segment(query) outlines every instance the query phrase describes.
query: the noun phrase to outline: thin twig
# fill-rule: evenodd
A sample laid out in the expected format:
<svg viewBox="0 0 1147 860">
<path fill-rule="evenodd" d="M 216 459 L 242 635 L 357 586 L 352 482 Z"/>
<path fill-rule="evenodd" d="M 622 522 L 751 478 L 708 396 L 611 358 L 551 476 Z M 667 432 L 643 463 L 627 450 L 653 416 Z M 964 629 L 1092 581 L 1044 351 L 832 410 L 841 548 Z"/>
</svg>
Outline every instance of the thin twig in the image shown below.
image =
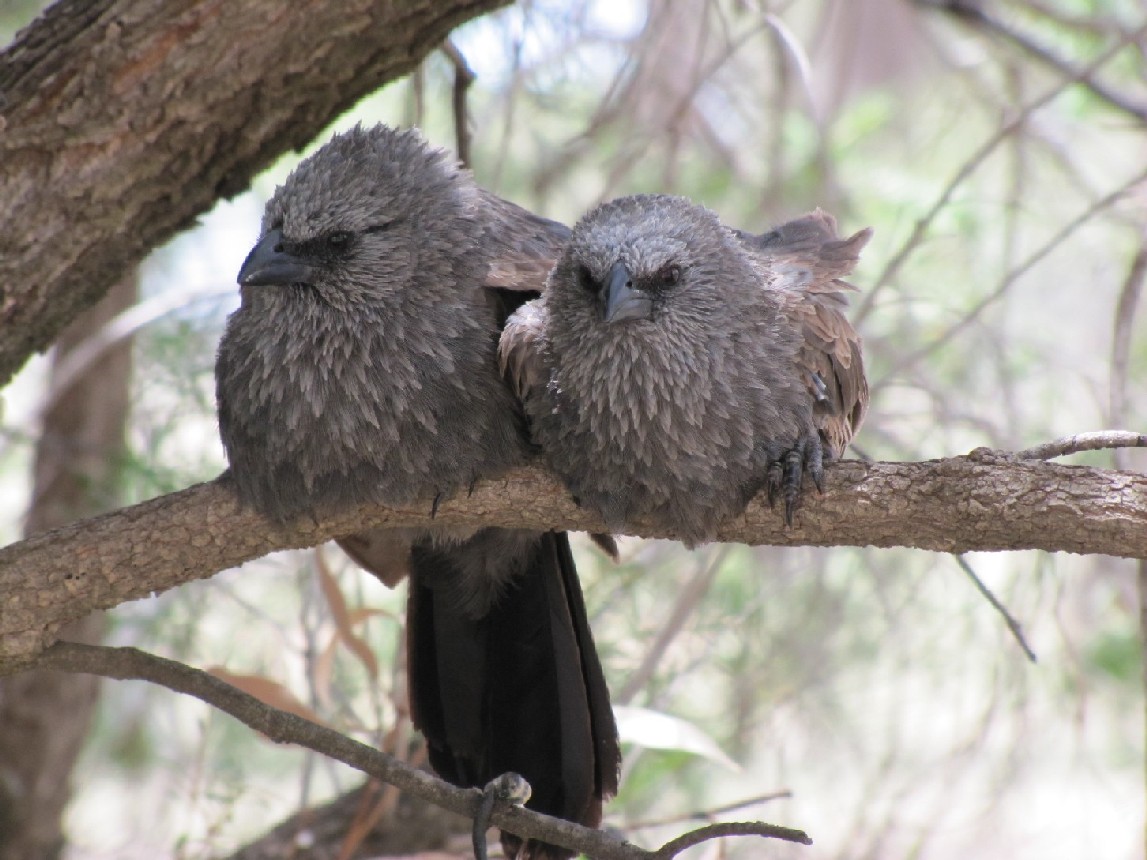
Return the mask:
<svg viewBox="0 0 1147 860">
<path fill-rule="evenodd" d="M 202 301 L 238 295 L 235 284 L 219 284 L 183 291 L 168 291 L 134 304 L 118 314 L 85 339 L 59 361 L 51 380 L 49 392 L 40 411 L 41 416 L 47 414 L 58 401 L 93 364 L 99 361 L 112 349 L 126 341 L 139 331 L 167 315 Z"/>
<path fill-rule="evenodd" d="M 455 813 L 473 818 L 483 797 L 478 789 L 461 789 L 414 768 L 378 750 L 298 716 L 273 707 L 200 670 L 135 649 L 59 642 L 46 649 L 35 662 L 35 668 L 86 673 L 124 680 L 145 680 L 197 698 L 232 716 L 273 741 L 304 746 Z M 680 837 L 651 852 L 600 831 L 515 806 L 497 808 L 491 818 L 492 823 L 518 835 L 570 848 L 602 860 L 668 860 L 685 848 L 708 839 L 731 835 L 757 835 L 805 844 L 812 842 L 803 831 L 757 822 L 707 827 Z"/>
<path fill-rule="evenodd" d="M 1138 447 L 1147 447 L 1147 434 L 1120 430 L 1108 430 L 1076 434 L 1038 445 L 1022 450 L 1015 455 L 1018 459 L 1033 460 L 1047 460 L 1084 451 Z"/>
<path fill-rule="evenodd" d="M 640 665 L 631 673 L 614 699 L 617 704 L 629 704 L 640 690 L 644 688 L 654 673 L 658 664 L 674 639 L 679 635 L 689 617 L 708 591 L 729 552 L 729 546 L 723 546 L 715 554 L 709 563 L 697 571 L 681 592 L 670 617 L 661 628 L 659 634 L 646 653 Z"/>
<path fill-rule="evenodd" d="M 689 832 L 666 843 L 651 855 L 656 860 L 669 860 L 689 848 L 711 839 L 733 836 L 754 835 L 807 845 L 812 845 L 812 839 L 802 832 L 783 827 L 755 822 L 729 822 L 708 825 Z"/>
<path fill-rule="evenodd" d="M 1111 366 L 1109 388 L 1109 420 L 1113 426 L 1126 425 L 1127 382 L 1131 348 L 1131 335 L 1139 301 L 1147 274 L 1147 233 L 1144 240 L 1135 256 L 1121 289 L 1114 318 Z M 1116 468 L 1125 468 L 1124 456 L 1116 455 Z"/>
<path fill-rule="evenodd" d="M 1062 81 L 1023 108 L 1012 120 L 1002 126 L 972 154 L 949 182 L 933 205 L 916 223 L 910 236 L 892 258 L 859 304 L 855 316 L 855 322 L 859 325 L 873 309 L 878 294 L 897 274 L 912 252 L 921 241 L 934 220 L 948 203 L 958 187 L 963 184 L 999 145 L 1015 131 L 1024 125 L 1032 114 L 1050 102 L 1083 76 L 1089 75 L 1106 63 L 1129 43 L 1147 31 L 1146 25 L 1121 39 L 1073 77 Z"/>
<path fill-rule="evenodd" d="M 628 823 L 626 827 L 627 831 L 650 829 L 672 825 L 694 820 L 711 820 L 717 816 L 749 807 L 781 799 L 789 799 L 793 796 L 790 790 L 782 790 L 703 810 L 697 810 L 679 815 L 653 820 Z"/>
<path fill-rule="evenodd" d="M 958 554 L 953 554 L 953 557 L 961 568 L 968 576 L 982 595 L 1002 617 L 1013 636 L 1032 663 L 1038 663 L 1036 655 L 1026 640 L 1021 625 L 987 587 L 964 557 Z"/>
<path fill-rule="evenodd" d="M 1070 62 L 1058 56 L 1049 48 L 1004 21 L 990 15 L 980 3 L 974 3 L 967 0 L 915 0 L 919 5 L 938 9 L 976 28 L 998 37 L 1018 47 L 1030 56 L 1052 69 L 1084 86 L 1097 97 L 1141 122 L 1147 122 L 1147 106 L 1130 101 L 1101 82 L 1094 79 L 1091 72 L 1074 68 Z"/>
<path fill-rule="evenodd" d="M 467 90 L 477 77 L 468 64 L 463 54 L 451 40 L 447 39 L 442 46 L 442 50 L 452 64 L 455 73 L 452 94 L 452 104 L 455 128 L 457 157 L 462 166 L 468 169 L 471 165 L 471 138 L 468 119 L 467 100 Z"/>
<path fill-rule="evenodd" d="M 938 336 L 899 359 L 890 367 L 880 379 L 871 383 L 870 390 L 874 395 L 900 372 L 939 349 L 978 318 L 986 308 L 1003 296 L 1015 281 L 1024 275 L 1053 251 L 1059 248 L 1069 235 L 1097 214 L 1106 209 L 1147 179 L 1147 170 L 1144 170 L 1125 183 L 1094 203 L 1078 216 L 1068 223 L 1017 267 L 1012 268 L 994 290 L 983 297 L 958 321 Z"/>
</svg>

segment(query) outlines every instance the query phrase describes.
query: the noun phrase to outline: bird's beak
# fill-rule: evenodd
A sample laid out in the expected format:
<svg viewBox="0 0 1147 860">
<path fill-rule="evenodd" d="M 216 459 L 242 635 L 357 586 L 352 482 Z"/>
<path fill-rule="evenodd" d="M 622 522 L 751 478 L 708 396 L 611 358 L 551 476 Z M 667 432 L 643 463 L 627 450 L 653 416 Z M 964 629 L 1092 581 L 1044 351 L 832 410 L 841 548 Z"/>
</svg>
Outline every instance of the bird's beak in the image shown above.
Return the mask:
<svg viewBox="0 0 1147 860">
<path fill-rule="evenodd" d="M 283 249 L 283 239 L 281 231 L 276 229 L 268 232 L 250 252 L 244 262 L 238 275 L 238 284 L 243 287 L 252 286 L 288 285 L 308 282 L 314 273 L 315 267 L 304 259 L 290 254 Z"/>
<path fill-rule="evenodd" d="M 648 320 L 652 314 L 652 297 L 647 293 L 634 287 L 631 275 L 623 263 L 619 262 L 613 266 L 608 275 L 606 284 L 607 296 L 604 318 L 606 323 L 610 324 L 626 320 Z"/>
</svg>

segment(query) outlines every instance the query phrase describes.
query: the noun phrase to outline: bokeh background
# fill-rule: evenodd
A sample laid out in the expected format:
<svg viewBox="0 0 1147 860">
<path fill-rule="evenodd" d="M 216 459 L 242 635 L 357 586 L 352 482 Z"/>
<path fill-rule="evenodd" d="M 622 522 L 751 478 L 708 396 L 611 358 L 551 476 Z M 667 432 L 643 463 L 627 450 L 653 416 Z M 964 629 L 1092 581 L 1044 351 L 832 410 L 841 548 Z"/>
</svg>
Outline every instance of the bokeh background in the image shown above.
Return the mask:
<svg viewBox="0 0 1147 860">
<path fill-rule="evenodd" d="M 852 315 L 863 335 L 873 402 L 853 456 L 908 461 L 957 454 L 981 445 L 1015 449 L 1080 431 L 1147 426 L 1147 338 L 1138 301 L 1147 234 L 1147 8 L 1141 0 L 1006 0 L 983 4 L 984 18 L 909 0 L 532 0 L 468 23 L 414 74 L 369 97 L 337 122 L 418 125 L 440 146 L 457 147 L 452 97 L 460 59 L 475 75 L 466 93 L 472 167 L 479 183 L 538 212 L 570 223 L 595 202 L 635 191 L 682 193 L 715 209 L 726 222 L 758 232 L 819 205 L 837 214 L 843 232 L 876 229 L 856 274 Z M 1140 569 L 1133 560 L 1029 553 L 950 555 L 903 550 L 704 547 L 691 552 L 669 542 L 623 539 L 620 566 L 581 542 L 577 554 L 594 628 L 626 737 L 622 788 L 607 817 L 633 841 L 654 845 L 702 819 L 759 818 L 808 830 L 811 848 L 735 839 L 694 849 L 689 858 L 1144 858 L 1144 709 Z M 403 589 L 388 591 L 331 547 L 274 556 L 109 613 L 103 638 L 224 671 L 349 733 L 408 752 L 401 670 Z M 206 706 L 142 684 L 104 682 L 66 816 L 70 858 L 223 858 L 288 814 L 358 784 L 358 775 L 301 750 L 277 748 Z M 99 400 L 126 384 L 126 443 L 102 463 L 86 489 L 111 508 L 212 479 L 225 465 L 215 429 L 212 366 L 223 322 L 239 299 L 233 278 L 257 235 L 263 203 L 305 153 L 288 157 L 129 274 L 119 316 L 78 340 L 130 334 L 131 361 L 88 387 Z M 0 537 L 17 540 L 37 500 L 34 463 L 52 448 L 48 404 L 64 390 L 47 357 L 33 361 L 4 393 L 0 448 Z M 1031 662 L 968 575 L 977 575 L 1019 621 L 1039 661 Z M 1147 470 L 1147 456 L 1136 452 L 1080 454 L 1072 462 Z M 3 42 L 37 14 L 36 2 L 0 6 Z"/>
</svg>

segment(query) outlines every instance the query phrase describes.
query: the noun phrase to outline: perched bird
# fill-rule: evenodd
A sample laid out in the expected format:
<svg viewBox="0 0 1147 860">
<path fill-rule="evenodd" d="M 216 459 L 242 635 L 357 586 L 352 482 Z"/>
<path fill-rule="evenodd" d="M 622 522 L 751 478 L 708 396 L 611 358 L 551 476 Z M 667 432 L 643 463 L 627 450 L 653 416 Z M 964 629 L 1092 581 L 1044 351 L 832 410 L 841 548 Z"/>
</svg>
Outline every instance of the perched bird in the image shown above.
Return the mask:
<svg viewBox="0 0 1147 860">
<path fill-rule="evenodd" d="M 580 220 L 548 280 L 542 297 L 519 308 L 504 328 L 500 346 L 501 365 L 525 405 L 535 440 L 580 503 L 600 513 L 611 530 L 621 531 L 635 518 L 645 518 L 691 544 L 711 539 L 720 523 L 741 512 L 762 486 L 773 503 L 782 496 L 788 523 L 799 506 L 804 473 L 822 486 L 824 458 L 840 457 L 863 419 L 868 399 L 859 338 L 845 317 L 844 276 L 851 271 L 871 231 L 840 240 L 832 217 L 819 210 L 758 237 L 723 226 L 713 212 L 677 196 L 637 195 L 602 204 Z"/>
<path fill-rule="evenodd" d="M 239 271 L 242 305 L 229 319 L 218 351 L 216 374 L 219 427 L 239 499 L 276 520 L 328 513 L 360 503 L 433 503 L 525 460 L 531 450 L 519 406 L 499 373 L 496 352 L 500 327 L 513 307 L 536 294 L 569 231 L 482 190 L 443 151 L 430 147 L 418 133 L 379 126 L 342 133 L 299 165 L 266 205 L 260 239 Z M 504 772 L 517 771 L 531 784 L 530 808 L 596 827 L 603 799 L 616 792 L 619 758 L 616 729 L 566 534 L 488 528 L 472 533 L 434 529 L 353 534 L 342 541 L 354 556 L 388 580 L 411 573 L 408 619 L 410 696 L 413 719 L 427 738 L 431 764 L 444 778 L 461 786 L 481 786 Z M 502 834 L 509 857 L 569 857 L 569 851 Z"/>
</svg>

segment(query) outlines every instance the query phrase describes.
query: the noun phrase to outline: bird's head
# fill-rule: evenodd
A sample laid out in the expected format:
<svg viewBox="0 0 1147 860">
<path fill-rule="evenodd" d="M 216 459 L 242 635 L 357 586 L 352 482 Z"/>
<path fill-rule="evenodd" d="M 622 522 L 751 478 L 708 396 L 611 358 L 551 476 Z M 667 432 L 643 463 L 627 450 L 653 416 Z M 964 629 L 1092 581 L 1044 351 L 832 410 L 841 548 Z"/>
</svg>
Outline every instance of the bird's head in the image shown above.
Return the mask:
<svg viewBox="0 0 1147 860">
<path fill-rule="evenodd" d="M 590 318 L 620 332 L 671 328 L 676 324 L 721 315 L 727 308 L 727 287 L 752 267 L 713 212 L 683 198 L 660 195 L 638 195 L 607 202 L 588 213 L 575 227 L 570 241 L 550 278 L 549 290 L 556 315 Z"/>
<path fill-rule="evenodd" d="M 366 129 L 359 127 L 338 135 L 299 165 L 266 205 L 260 239 L 244 262 L 237 278 L 246 301 L 259 301 L 278 288 L 292 287 L 340 311 L 383 300 L 403 290 L 413 280 L 456 282 L 460 273 L 450 270 L 478 233 L 469 214 L 475 189 L 468 173 L 459 169 L 446 152 L 430 146 L 416 130 L 400 131 L 381 125 Z M 438 244 L 453 250 L 454 254 L 439 254 Z"/>
</svg>

